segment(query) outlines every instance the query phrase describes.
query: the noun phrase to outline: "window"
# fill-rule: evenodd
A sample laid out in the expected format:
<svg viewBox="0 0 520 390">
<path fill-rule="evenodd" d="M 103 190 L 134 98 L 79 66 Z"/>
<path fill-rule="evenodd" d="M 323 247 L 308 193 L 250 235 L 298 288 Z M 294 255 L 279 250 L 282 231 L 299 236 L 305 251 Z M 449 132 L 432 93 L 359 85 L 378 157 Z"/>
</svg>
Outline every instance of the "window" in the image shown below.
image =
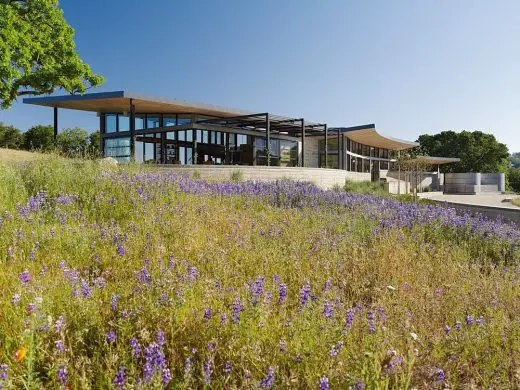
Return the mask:
<svg viewBox="0 0 520 390">
<path fill-rule="evenodd" d="M 165 127 L 168 126 L 175 126 L 177 125 L 177 121 L 175 116 L 164 116 L 163 118 L 163 122 Z"/>
<path fill-rule="evenodd" d="M 154 161 L 155 160 L 155 156 L 154 143 L 145 142 L 144 145 L 144 162 L 150 161 Z"/>
<path fill-rule="evenodd" d="M 124 137 L 122 138 L 117 138 L 105 139 L 104 150 L 104 155 L 107 157 L 113 157 L 120 162 L 130 162 L 130 137 Z"/>
<path fill-rule="evenodd" d="M 186 136 L 185 131 L 186 130 L 179 130 L 177 134 L 178 138 L 177 139 L 181 141 L 185 141 Z"/>
<path fill-rule="evenodd" d="M 154 128 L 158 128 L 160 125 L 160 121 L 158 116 L 147 116 L 147 124 L 146 128 L 149 129 Z"/>
<path fill-rule="evenodd" d="M 143 115 L 136 115 L 135 118 L 135 130 L 140 130 L 144 129 L 145 116 Z"/>
<path fill-rule="evenodd" d="M 175 140 L 175 132 L 168 132 L 166 138 L 170 140 Z"/>
<path fill-rule="evenodd" d="M 292 141 L 280 140 L 280 166 L 284 166 L 293 167 L 298 165 L 298 144 L 296 141 Z"/>
<path fill-rule="evenodd" d="M 186 130 L 186 141 L 191 142 L 193 142 L 193 130 L 189 129 L 191 130 Z"/>
<path fill-rule="evenodd" d="M 180 125 L 190 124 L 191 122 L 191 115 L 182 114 L 178 116 L 177 124 Z"/>
<path fill-rule="evenodd" d="M 116 114 L 106 114 L 105 117 L 105 132 L 108 133 L 113 133 L 117 131 L 117 118 Z"/>
</svg>

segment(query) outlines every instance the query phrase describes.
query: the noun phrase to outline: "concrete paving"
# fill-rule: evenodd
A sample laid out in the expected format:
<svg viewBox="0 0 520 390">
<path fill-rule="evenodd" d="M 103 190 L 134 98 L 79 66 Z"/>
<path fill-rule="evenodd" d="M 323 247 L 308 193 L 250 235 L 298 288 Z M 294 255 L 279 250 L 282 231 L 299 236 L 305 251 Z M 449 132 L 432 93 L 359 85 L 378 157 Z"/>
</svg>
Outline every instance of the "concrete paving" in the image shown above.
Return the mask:
<svg viewBox="0 0 520 390">
<path fill-rule="evenodd" d="M 438 201 L 470 205 L 490 207 L 497 207 L 511 209 L 515 209 L 520 211 L 520 207 L 513 205 L 510 201 L 506 201 L 507 199 L 520 198 L 520 195 L 512 195 L 510 194 L 506 195 L 499 193 L 482 193 L 474 195 L 443 194 L 442 192 L 430 192 L 426 193 L 422 193 L 418 194 L 420 198 Z"/>
</svg>

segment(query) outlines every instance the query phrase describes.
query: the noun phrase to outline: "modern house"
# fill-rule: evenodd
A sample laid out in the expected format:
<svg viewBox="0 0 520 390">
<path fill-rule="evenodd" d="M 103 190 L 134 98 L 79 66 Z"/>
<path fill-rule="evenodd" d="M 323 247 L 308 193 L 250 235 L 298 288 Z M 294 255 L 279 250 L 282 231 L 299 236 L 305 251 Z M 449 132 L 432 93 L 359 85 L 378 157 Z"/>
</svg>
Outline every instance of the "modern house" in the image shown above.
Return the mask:
<svg viewBox="0 0 520 390">
<path fill-rule="evenodd" d="M 256 113 L 210 105 L 148 97 L 123 91 L 77 95 L 26 98 L 23 103 L 44 106 L 53 107 L 55 136 L 58 130 L 58 108 L 96 112 L 100 118 L 101 149 L 104 156 L 116 158 L 119 162 L 154 162 L 158 164 L 201 165 L 302 167 L 309 168 L 329 168 L 360 174 L 351 176 L 360 180 L 378 180 L 391 170 L 391 152 L 413 148 L 419 144 L 381 135 L 373 124 L 353 127 L 330 127 L 325 123 L 310 122 L 302 118 L 293 118 L 276 115 L 266 112 Z"/>
</svg>

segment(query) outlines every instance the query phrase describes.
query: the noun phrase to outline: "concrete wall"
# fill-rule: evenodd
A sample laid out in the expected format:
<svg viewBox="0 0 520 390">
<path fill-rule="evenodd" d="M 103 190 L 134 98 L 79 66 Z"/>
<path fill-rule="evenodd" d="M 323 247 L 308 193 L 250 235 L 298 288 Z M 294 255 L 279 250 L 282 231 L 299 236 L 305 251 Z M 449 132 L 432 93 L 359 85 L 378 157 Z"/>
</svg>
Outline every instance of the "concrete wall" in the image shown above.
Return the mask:
<svg viewBox="0 0 520 390">
<path fill-rule="evenodd" d="M 305 137 L 305 157 L 304 161 L 305 167 L 314 168 L 319 168 L 319 137 Z"/>
<path fill-rule="evenodd" d="M 458 210 L 467 211 L 471 213 L 472 215 L 479 214 L 491 219 L 495 219 L 499 217 L 504 221 L 508 222 L 512 222 L 520 226 L 520 209 L 505 208 L 491 206 L 475 205 L 460 203 L 448 202 L 440 200 L 430 199 L 435 202 L 440 204 L 438 205 L 444 206 Z"/>
<path fill-rule="evenodd" d="M 505 174 L 501 173 L 445 173 L 445 179 L 444 192 L 452 194 L 475 194 L 483 192 L 501 192 L 505 191 Z"/>
<path fill-rule="evenodd" d="M 369 173 L 360 173 L 334 169 L 286 167 L 248 166 L 204 165 L 157 165 L 163 170 L 172 170 L 176 172 L 191 175 L 197 171 L 201 178 L 215 180 L 229 180 L 235 171 L 240 171 L 244 180 L 272 181 L 287 178 L 294 180 L 311 182 L 324 189 L 329 189 L 336 185 L 344 186 L 346 180 L 353 181 L 370 181 L 371 178 Z"/>
<path fill-rule="evenodd" d="M 406 175 L 402 170 L 399 177 L 399 172 L 395 171 L 380 171 L 380 178 L 386 179 L 386 188 L 389 193 L 394 194 L 406 194 L 412 192 L 415 184 L 415 175 Z M 423 172 L 418 177 L 419 182 L 418 189 L 420 192 L 431 191 L 441 191 L 443 184 L 443 174 L 438 175 L 437 172 Z"/>
</svg>

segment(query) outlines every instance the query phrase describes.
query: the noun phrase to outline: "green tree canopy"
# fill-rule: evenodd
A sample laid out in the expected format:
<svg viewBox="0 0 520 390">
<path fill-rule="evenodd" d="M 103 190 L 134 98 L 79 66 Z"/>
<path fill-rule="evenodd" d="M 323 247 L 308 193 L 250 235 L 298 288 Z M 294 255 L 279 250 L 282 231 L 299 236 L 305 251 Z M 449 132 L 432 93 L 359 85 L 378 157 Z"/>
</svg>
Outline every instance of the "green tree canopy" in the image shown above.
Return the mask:
<svg viewBox="0 0 520 390">
<path fill-rule="evenodd" d="M 520 152 L 515 152 L 517 153 L 512 153 L 509 159 L 511 164 L 513 167 L 514 168 L 520 168 Z"/>
<path fill-rule="evenodd" d="M 87 152 L 88 142 L 89 137 L 88 132 L 80 128 L 76 127 L 74 128 L 66 129 L 61 132 L 57 137 L 57 146 L 60 151 L 64 154 L 68 156 L 74 157 L 83 156 Z"/>
<path fill-rule="evenodd" d="M 24 135 L 24 149 L 29 150 L 37 150 L 48 151 L 54 149 L 54 130 L 52 126 L 37 125 L 30 128 Z"/>
<path fill-rule="evenodd" d="M 442 167 L 443 172 L 505 172 L 509 166 L 509 152 L 506 145 L 497 141 L 494 135 L 484 133 L 480 131 L 471 132 L 467 131 L 463 131 L 458 133 L 453 131 L 444 131 L 440 133 L 433 135 L 424 134 L 419 137 L 420 149 L 421 154 L 430 156 L 453 157 L 462 159 L 459 163 L 447 164 Z"/>
<path fill-rule="evenodd" d="M 0 147 L 6 148 L 17 149 L 21 148 L 23 145 L 23 135 L 21 131 L 13 126 L 9 126 L 5 125 L 0 121 Z"/>
<path fill-rule="evenodd" d="M 17 97 L 23 95 L 34 95 L 49 94 L 58 89 L 63 89 L 72 94 L 84 93 L 87 88 L 99 85 L 104 81 L 103 77 L 93 73 L 88 65 L 83 62 L 76 51 L 73 28 L 69 26 L 64 17 L 57 0 L 0 0 L 0 106 L 5 109 L 10 107 Z"/>
<path fill-rule="evenodd" d="M 99 157 L 100 155 L 100 132 L 101 131 L 97 130 L 96 131 L 90 134 L 89 136 L 89 140 L 88 151 L 89 155 L 95 157 Z"/>
</svg>

